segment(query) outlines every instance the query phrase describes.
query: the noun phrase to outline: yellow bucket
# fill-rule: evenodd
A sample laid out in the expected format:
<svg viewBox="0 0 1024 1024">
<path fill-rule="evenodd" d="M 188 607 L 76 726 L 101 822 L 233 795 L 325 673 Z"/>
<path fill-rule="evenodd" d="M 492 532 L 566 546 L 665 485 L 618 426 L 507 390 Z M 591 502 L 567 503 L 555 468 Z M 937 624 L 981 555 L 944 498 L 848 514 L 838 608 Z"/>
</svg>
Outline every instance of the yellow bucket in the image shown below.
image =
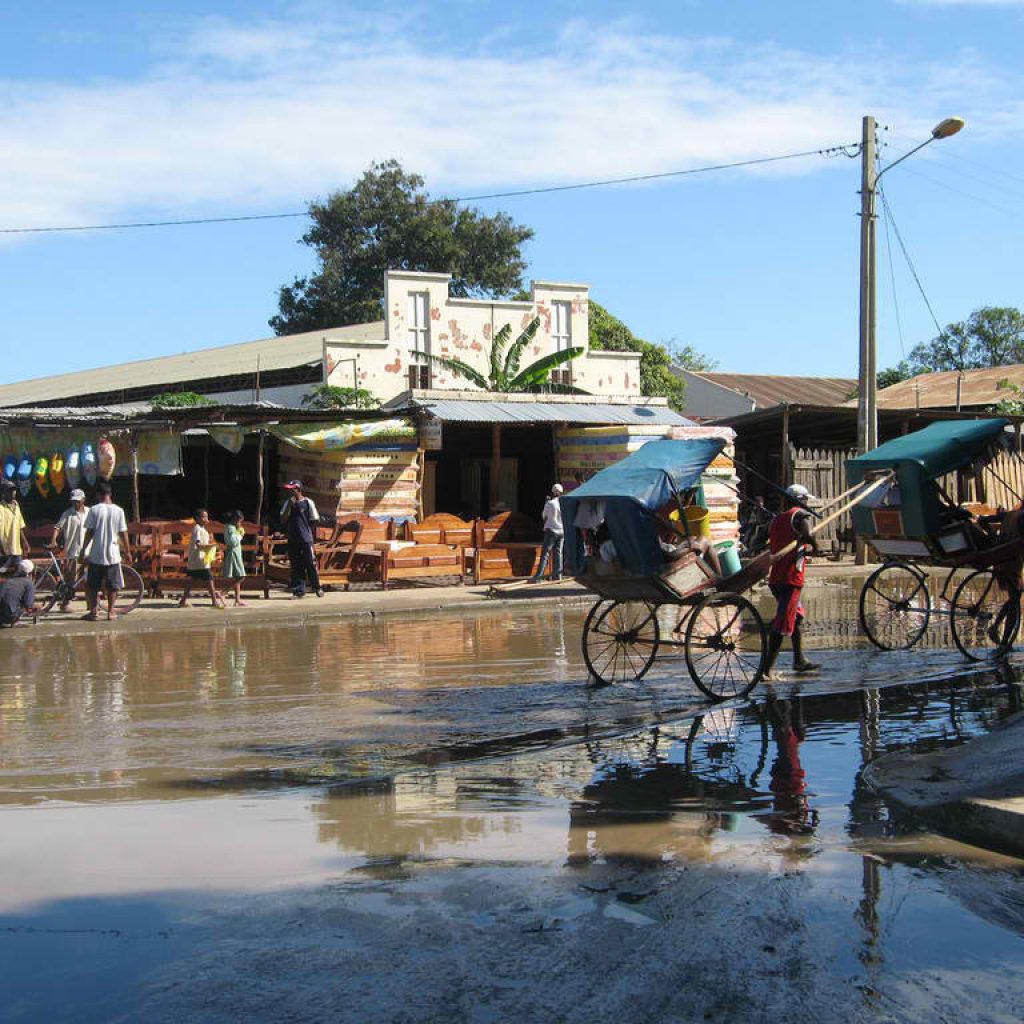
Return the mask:
<svg viewBox="0 0 1024 1024">
<path fill-rule="evenodd" d="M 691 536 L 710 538 L 710 520 L 708 510 L 700 506 L 688 506 L 684 509 L 688 531 Z"/>
</svg>

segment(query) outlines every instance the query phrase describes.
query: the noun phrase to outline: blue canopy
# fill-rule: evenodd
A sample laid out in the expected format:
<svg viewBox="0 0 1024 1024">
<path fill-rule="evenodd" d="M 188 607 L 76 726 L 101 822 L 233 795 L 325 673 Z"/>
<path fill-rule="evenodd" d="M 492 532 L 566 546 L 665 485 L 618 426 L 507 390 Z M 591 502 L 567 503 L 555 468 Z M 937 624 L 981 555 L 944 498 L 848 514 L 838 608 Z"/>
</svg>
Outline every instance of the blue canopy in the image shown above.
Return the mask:
<svg viewBox="0 0 1024 1024">
<path fill-rule="evenodd" d="M 605 520 L 620 561 L 627 571 L 643 575 L 655 574 L 663 564 L 664 557 L 658 544 L 658 525 L 650 513 L 672 500 L 675 494 L 698 486 L 704 471 L 725 446 L 726 441 L 720 437 L 682 440 L 653 440 L 612 466 L 603 470 L 561 499 L 566 554 L 570 571 L 582 571 L 582 545 L 575 523 L 581 503 L 587 501 L 603 503 Z"/>
</svg>

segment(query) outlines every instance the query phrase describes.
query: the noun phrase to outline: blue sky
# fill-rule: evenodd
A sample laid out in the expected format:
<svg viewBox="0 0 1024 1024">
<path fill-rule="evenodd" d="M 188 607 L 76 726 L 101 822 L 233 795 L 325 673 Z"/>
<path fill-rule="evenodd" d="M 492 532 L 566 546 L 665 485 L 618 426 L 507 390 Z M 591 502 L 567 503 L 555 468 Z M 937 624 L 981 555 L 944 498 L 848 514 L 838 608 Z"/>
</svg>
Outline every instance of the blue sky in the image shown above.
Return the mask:
<svg viewBox="0 0 1024 1024">
<path fill-rule="evenodd" d="M 503 3 L 463 0 L 432 3 L 48 2 L 0 7 L 0 228 L 69 225 L 303 210 L 306 200 L 350 184 L 371 161 L 396 156 L 436 193 L 460 195 L 681 169 L 856 142 L 862 114 L 873 113 L 883 126 L 883 165 L 913 146 L 943 117 L 958 113 L 969 123 L 959 136 L 929 146 L 885 178 L 891 209 L 940 323 L 963 318 L 981 304 L 1024 306 L 1020 242 L 1024 209 L 1024 77 L 1019 70 L 1024 0 L 868 0 L 862 2 L 766 3 L 762 0 Z M 528 251 L 533 277 L 589 282 L 593 296 L 650 340 L 691 344 L 730 371 L 856 375 L 859 162 L 840 155 L 658 182 L 481 203 L 486 210 L 502 208 L 537 231 Z M 4 381 L 267 336 L 279 286 L 312 266 L 299 219 L 230 225 L 0 237 Z M 884 223 L 879 225 L 879 366 L 889 365 L 936 329 L 898 250 L 890 278 Z"/>
</svg>

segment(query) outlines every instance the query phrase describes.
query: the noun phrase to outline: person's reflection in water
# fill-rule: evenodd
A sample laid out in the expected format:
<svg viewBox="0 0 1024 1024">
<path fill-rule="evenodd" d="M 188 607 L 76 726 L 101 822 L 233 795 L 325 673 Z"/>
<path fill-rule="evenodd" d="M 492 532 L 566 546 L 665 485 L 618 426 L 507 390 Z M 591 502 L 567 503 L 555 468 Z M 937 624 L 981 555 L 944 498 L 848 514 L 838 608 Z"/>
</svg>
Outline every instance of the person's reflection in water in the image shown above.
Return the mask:
<svg viewBox="0 0 1024 1024">
<path fill-rule="evenodd" d="M 768 821 L 768 828 L 774 833 L 787 836 L 808 836 L 814 834 L 819 818 L 818 812 L 809 806 L 807 795 L 806 774 L 800 759 L 800 745 L 806 737 L 800 696 L 794 696 L 792 700 L 778 700 L 773 694 L 769 694 L 767 703 L 772 725 L 773 739 L 776 745 L 776 756 L 770 768 L 770 789 L 773 795 L 772 813 Z"/>
</svg>

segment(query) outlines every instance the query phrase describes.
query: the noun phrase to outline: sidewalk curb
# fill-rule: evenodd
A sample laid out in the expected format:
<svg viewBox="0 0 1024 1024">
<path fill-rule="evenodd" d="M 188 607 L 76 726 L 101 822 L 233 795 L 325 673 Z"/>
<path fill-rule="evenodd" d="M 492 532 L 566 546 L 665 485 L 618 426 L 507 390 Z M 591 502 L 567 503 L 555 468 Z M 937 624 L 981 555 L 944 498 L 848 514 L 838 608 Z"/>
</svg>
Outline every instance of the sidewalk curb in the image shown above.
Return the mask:
<svg viewBox="0 0 1024 1024">
<path fill-rule="evenodd" d="M 957 746 L 927 753 L 898 752 L 882 756 L 869 764 L 863 771 L 862 780 L 891 805 L 923 821 L 940 832 L 976 845 L 1024 857 L 1024 764 L 1020 756 L 1024 748 L 1024 712 L 1018 712 L 989 733 Z"/>
</svg>

